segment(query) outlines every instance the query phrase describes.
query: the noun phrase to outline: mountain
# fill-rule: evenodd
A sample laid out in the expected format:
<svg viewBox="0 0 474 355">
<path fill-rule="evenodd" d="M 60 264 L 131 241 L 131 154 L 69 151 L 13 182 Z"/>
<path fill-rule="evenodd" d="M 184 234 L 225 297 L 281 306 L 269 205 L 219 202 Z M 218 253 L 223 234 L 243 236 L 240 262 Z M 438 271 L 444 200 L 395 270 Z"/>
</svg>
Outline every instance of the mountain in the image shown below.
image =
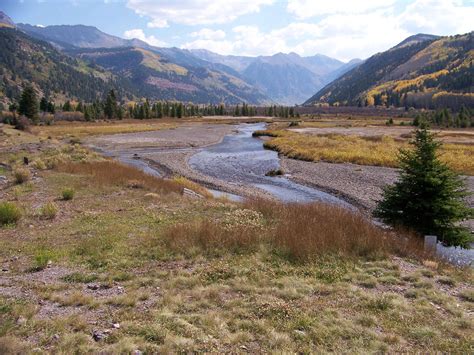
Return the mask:
<svg viewBox="0 0 474 355">
<path fill-rule="evenodd" d="M 305 104 L 310 105 L 325 103 L 340 105 L 388 105 L 426 108 L 451 107 L 456 109 L 463 105 L 474 107 L 474 31 L 466 34 L 447 37 L 441 37 L 423 34 L 412 36 L 389 50 L 375 55 L 326 86 L 309 99 Z"/>
<path fill-rule="evenodd" d="M 6 15 L 3 11 L 0 11 L 0 27 L 5 27 L 14 28 L 15 26 L 14 22 L 12 21 L 10 17 Z"/>
<path fill-rule="evenodd" d="M 244 102 L 255 104 L 262 104 L 270 101 L 264 95 L 255 88 L 237 77 L 222 71 L 203 66 L 196 66 L 186 65 L 187 61 L 184 57 L 177 61 L 170 61 L 156 52 L 147 49 L 135 47 L 119 47 L 117 48 L 89 48 L 69 50 L 66 53 L 85 61 L 106 69 L 118 76 L 127 78 L 131 83 L 137 96 L 158 99 L 186 101 L 197 103 L 217 103 L 224 102 L 230 104 L 236 104 Z"/>
<path fill-rule="evenodd" d="M 230 104 L 235 104 L 244 102 L 252 104 L 262 104 L 272 102 L 263 93 L 240 77 L 239 73 L 229 67 L 219 64 L 211 63 L 196 57 L 187 51 L 176 48 L 158 48 L 136 39 L 129 40 L 109 35 L 91 26 L 76 25 L 72 26 L 67 25 L 42 27 L 23 24 L 18 24 L 18 28 L 25 33 L 39 40 L 47 41 L 62 53 L 86 63 L 90 68 L 100 68 L 116 78 L 120 78 L 127 83 L 127 90 L 136 97 L 147 97 L 151 99 L 160 99 L 186 101 L 191 101 L 197 103 L 217 103 L 224 102 Z"/>
<path fill-rule="evenodd" d="M 45 27 L 19 23 L 17 27 L 28 34 L 34 37 L 45 40 L 60 48 L 71 48 L 75 47 L 84 48 L 107 48 L 131 46 L 133 45 L 132 41 L 107 34 L 92 26 L 78 25 L 59 25 L 45 26 Z M 145 45 L 147 43 L 141 42 Z"/>
<path fill-rule="evenodd" d="M 251 63 L 242 73 L 243 77 L 258 88 L 265 94 L 273 100 L 280 103 L 291 105 L 297 104 L 303 102 L 313 93 L 315 88 L 322 87 L 324 83 L 323 78 L 304 67 L 299 65 L 282 62 L 283 63 L 271 63 L 259 58 Z"/>
<path fill-rule="evenodd" d="M 222 55 L 203 49 L 189 50 L 194 55 L 204 60 L 228 66 L 240 73 L 245 80 L 254 85 L 274 101 L 291 105 L 303 102 L 317 90 L 344 73 L 352 67 L 338 60 L 319 54 L 308 57 L 302 57 L 295 53 L 279 53 L 269 56 L 248 57 L 244 56 Z"/>
<path fill-rule="evenodd" d="M 5 103 L 18 98 L 21 92 L 23 84 L 31 84 L 41 93 L 53 99 L 65 100 L 67 98 L 73 98 L 91 101 L 101 97 L 112 88 L 118 88 L 120 95 L 131 95 L 129 90 L 130 86 L 127 79 L 117 77 L 102 68 L 91 66 L 81 60 L 65 55 L 46 42 L 32 38 L 20 31 L 13 28 L 1 27 L 0 32 L 0 81 L 0 101 Z"/>
</svg>

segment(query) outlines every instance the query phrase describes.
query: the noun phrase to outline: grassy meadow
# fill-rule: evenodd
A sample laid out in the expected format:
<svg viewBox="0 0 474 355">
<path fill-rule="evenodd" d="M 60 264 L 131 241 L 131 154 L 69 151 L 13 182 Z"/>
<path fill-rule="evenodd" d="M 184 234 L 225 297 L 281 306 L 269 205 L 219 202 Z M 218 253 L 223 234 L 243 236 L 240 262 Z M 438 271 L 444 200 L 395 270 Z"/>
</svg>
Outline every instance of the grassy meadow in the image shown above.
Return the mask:
<svg viewBox="0 0 474 355">
<path fill-rule="evenodd" d="M 422 251 L 420 243 L 407 232 L 391 232 L 374 225 L 358 213 L 320 204 L 288 205 L 258 200 L 238 204 L 212 198 L 194 199 L 181 195 L 184 187 L 204 192 L 203 188 L 183 178 L 163 180 L 104 158 L 78 144 L 23 132 L 0 150 L 1 172 L 9 181 L 0 186 L 0 215 L 14 216 L 0 226 L 0 353 L 131 353 L 138 350 L 144 353 L 171 352 L 413 352 L 432 351 L 465 353 L 471 351 L 473 342 L 472 306 L 474 301 L 472 270 L 452 268 Z M 31 159 L 28 166 L 21 165 L 25 154 Z"/>
<path fill-rule="evenodd" d="M 278 129 L 256 132 L 256 136 L 269 136 L 273 138 L 264 143 L 265 147 L 279 152 L 290 158 L 308 161 L 321 161 L 337 163 L 351 163 L 355 164 L 394 167 L 398 167 L 397 156 L 400 148 L 409 148 L 408 138 L 396 138 L 384 135 L 374 136 L 365 136 L 334 134 L 317 134 L 297 133 L 290 131 Z M 445 143 L 440 150 L 440 158 L 460 174 L 474 175 L 474 144 L 463 144 Z"/>
</svg>

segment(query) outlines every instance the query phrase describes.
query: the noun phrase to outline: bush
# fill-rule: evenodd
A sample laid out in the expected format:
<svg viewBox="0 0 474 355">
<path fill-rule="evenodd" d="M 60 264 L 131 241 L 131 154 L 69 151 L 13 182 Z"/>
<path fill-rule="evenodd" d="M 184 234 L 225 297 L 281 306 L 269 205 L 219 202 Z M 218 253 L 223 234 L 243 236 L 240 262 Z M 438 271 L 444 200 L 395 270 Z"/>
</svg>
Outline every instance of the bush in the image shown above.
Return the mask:
<svg viewBox="0 0 474 355">
<path fill-rule="evenodd" d="M 66 201 L 71 200 L 74 198 L 75 193 L 74 189 L 70 188 L 66 188 L 61 191 L 62 199 Z"/>
<path fill-rule="evenodd" d="M 15 180 L 15 181 L 17 184 L 21 184 L 26 182 L 30 179 L 31 175 L 28 169 L 27 169 L 23 167 L 19 167 L 15 169 L 14 169 L 13 173 Z"/>
<path fill-rule="evenodd" d="M 47 219 L 54 219 L 56 216 L 58 211 L 58 207 L 52 202 L 47 202 L 40 210 L 40 214 L 42 218 Z"/>
<path fill-rule="evenodd" d="M 0 225 L 14 224 L 15 223 L 21 218 L 21 210 L 14 203 L 8 202 L 1 202 L 0 205 Z"/>
<path fill-rule="evenodd" d="M 26 131 L 28 132 L 30 129 L 30 121 L 27 117 L 23 116 L 19 116 L 15 121 L 15 128 L 19 130 Z"/>
<path fill-rule="evenodd" d="M 53 253 L 47 250 L 41 249 L 40 249 L 36 252 L 34 260 L 34 264 L 31 270 L 34 271 L 39 271 L 43 270 L 47 267 L 51 260 L 53 256 Z"/>
</svg>

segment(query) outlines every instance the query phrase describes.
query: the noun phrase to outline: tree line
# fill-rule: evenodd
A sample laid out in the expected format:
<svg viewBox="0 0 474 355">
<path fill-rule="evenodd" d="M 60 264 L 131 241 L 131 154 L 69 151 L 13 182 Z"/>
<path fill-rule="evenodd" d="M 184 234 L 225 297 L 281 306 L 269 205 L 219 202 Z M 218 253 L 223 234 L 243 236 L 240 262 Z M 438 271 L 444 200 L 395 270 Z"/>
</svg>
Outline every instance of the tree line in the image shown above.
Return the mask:
<svg viewBox="0 0 474 355">
<path fill-rule="evenodd" d="M 272 105 L 268 107 L 260 108 L 244 103 L 233 106 L 228 106 L 222 103 L 218 104 L 199 105 L 173 101 L 160 101 L 152 102 L 148 99 L 142 100 L 138 102 L 125 104 L 117 95 L 115 90 L 110 90 L 103 100 L 95 100 L 89 103 L 82 101 L 75 103 L 68 100 L 61 104 L 57 104 L 44 95 L 39 101 L 38 96 L 33 86 L 26 86 L 23 90 L 18 101 L 10 104 L 8 108 L 15 118 L 17 114 L 26 117 L 33 123 L 38 123 L 41 115 L 62 112 L 77 112 L 82 120 L 91 121 L 102 119 L 120 119 L 129 118 L 140 119 L 165 118 L 176 118 L 202 116 L 217 116 L 252 117 L 257 115 L 270 117 L 291 118 L 299 116 L 294 107 Z M 2 104 L 0 111 L 5 110 Z"/>
</svg>

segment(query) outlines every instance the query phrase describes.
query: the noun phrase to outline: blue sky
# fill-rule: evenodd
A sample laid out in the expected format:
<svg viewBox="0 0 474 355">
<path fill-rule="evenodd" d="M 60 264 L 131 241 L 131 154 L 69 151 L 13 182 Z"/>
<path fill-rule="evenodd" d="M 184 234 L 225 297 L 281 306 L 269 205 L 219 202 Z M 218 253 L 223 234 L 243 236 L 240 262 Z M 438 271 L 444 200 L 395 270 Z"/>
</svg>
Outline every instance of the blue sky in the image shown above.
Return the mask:
<svg viewBox="0 0 474 355">
<path fill-rule="evenodd" d="M 346 61 L 355 58 L 365 58 L 377 52 L 388 49 L 410 35 L 418 33 L 428 33 L 440 35 L 449 35 L 474 31 L 474 0 L 367 0 L 363 1 L 343 0 L 179 0 L 2 0 L 0 8 L 16 22 L 30 23 L 34 25 L 75 24 L 93 25 L 107 33 L 126 38 L 138 38 L 158 46 L 174 46 L 184 48 L 204 48 L 223 54 L 248 55 L 269 55 L 279 52 L 294 52 L 306 56 L 320 53 Z"/>
</svg>

